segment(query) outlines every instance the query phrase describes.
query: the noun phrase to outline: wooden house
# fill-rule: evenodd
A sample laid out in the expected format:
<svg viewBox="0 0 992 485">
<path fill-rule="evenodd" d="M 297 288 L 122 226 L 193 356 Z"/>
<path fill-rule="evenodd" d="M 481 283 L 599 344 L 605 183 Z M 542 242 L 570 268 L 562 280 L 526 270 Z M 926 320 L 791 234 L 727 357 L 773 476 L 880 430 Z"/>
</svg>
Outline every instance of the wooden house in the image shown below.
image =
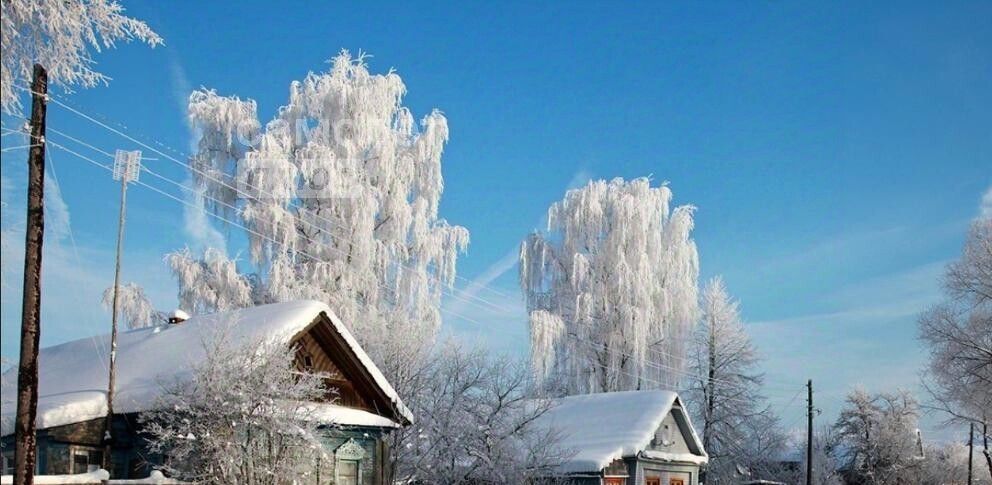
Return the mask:
<svg viewBox="0 0 992 485">
<path fill-rule="evenodd" d="M 117 374 L 110 464 L 113 478 L 146 477 L 158 458 L 148 453 L 138 416 L 160 404 L 164 383 L 189 378 L 191 368 L 207 356 L 203 343 L 224 324 L 232 345 L 269 340 L 297 349 L 297 366 L 327 374 L 329 386 L 337 390 L 335 401 L 315 404 L 320 407 L 322 440 L 333 462 L 322 465 L 323 477 L 335 477 L 332 483 L 365 484 L 386 484 L 385 470 L 389 451 L 384 438 L 391 430 L 411 424 L 413 417 L 389 383 L 330 308 L 316 301 L 296 301 L 190 318 L 167 325 L 121 332 L 118 342 Z M 109 335 L 73 341 L 42 349 L 39 356 L 38 449 L 38 474 L 67 474 L 91 471 L 102 466 L 107 445 L 104 438 Z M 2 451 L 5 475 L 13 459 L 12 435 L 15 413 L 16 367 L 3 376 L 2 399 Z"/>
<path fill-rule="evenodd" d="M 579 485 L 698 485 L 700 467 L 707 463 L 708 457 L 695 431 L 681 400 L 674 392 L 654 390 L 602 393 L 571 396 L 556 400 L 553 407 L 539 419 L 538 424 L 557 433 L 568 458 L 555 471 L 551 479 Z"/>
</svg>

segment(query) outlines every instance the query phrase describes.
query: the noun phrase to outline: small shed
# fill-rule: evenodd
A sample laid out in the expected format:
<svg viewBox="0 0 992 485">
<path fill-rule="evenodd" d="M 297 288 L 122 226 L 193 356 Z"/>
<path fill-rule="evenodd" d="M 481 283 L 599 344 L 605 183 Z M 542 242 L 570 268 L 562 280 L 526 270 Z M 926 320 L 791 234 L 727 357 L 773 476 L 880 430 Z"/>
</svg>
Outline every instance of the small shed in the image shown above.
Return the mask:
<svg viewBox="0 0 992 485">
<path fill-rule="evenodd" d="M 574 484 L 603 485 L 698 485 L 700 467 L 707 463 L 708 457 L 693 427 L 681 400 L 675 392 L 657 390 L 602 393 L 571 396 L 556 400 L 555 405 L 538 420 L 539 425 L 557 432 L 562 439 L 561 445 L 571 456 L 556 469 L 554 479 L 565 479 Z"/>
</svg>

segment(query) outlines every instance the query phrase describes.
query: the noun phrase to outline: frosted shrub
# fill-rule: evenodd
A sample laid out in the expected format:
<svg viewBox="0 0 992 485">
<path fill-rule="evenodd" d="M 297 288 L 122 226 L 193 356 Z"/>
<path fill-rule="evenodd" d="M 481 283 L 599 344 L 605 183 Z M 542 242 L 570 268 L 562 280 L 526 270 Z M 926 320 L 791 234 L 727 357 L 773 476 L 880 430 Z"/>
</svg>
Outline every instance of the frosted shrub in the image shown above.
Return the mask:
<svg viewBox="0 0 992 485">
<path fill-rule="evenodd" d="M 557 433 L 534 425 L 534 421 L 544 414 L 552 403 L 548 400 L 533 400 L 528 397 L 532 379 L 527 365 L 502 357 L 493 357 L 481 348 L 464 349 L 452 342 L 442 347 L 423 370 L 422 381 L 415 395 L 408 396 L 418 420 L 412 426 L 394 432 L 392 450 L 394 483 L 451 484 L 522 484 L 547 475 L 568 457 Z"/>
<path fill-rule="evenodd" d="M 173 383 L 162 383 L 166 391 L 155 405 L 155 410 L 141 416 L 152 452 L 165 456 L 164 471 L 183 479 L 212 484 L 288 484 L 312 481 L 320 460 L 327 463 L 329 459 L 319 441 L 314 402 L 324 400 L 328 393 L 323 384 L 322 376 L 298 371 L 294 364 L 295 352 L 282 345 L 253 341 L 249 345 L 231 346 L 228 339 L 220 335 L 204 343 L 207 358 L 193 368 L 191 379 Z"/>
</svg>

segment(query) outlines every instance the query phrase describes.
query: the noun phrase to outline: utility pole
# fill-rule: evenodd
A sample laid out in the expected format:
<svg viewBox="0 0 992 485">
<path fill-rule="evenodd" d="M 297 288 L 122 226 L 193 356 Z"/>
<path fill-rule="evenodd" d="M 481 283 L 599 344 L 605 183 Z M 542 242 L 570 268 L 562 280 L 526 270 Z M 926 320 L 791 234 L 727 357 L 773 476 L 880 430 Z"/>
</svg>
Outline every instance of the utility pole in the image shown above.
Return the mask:
<svg viewBox="0 0 992 485">
<path fill-rule="evenodd" d="M 41 277 L 42 252 L 44 228 L 44 209 L 43 204 L 47 87 L 48 83 L 46 70 L 36 63 L 33 67 L 31 120 L 30 124 L 30 144 L 28 160 L 28 183 L 22 313 L 15 433 L 15 462 L 14 485 L 33 485 L 37 457 L 36 450 L 36 422 L 38 391 L 38 352 L 40 333 Z"/>
<path fill-rule="evenodd" d="M 130 151 L 116 150 L 112 179 L 121 181 L 120 192 L 119 223 L 117 237 L 114 288 L 112 303 L 112 324 L 109 366 L 109 377 L 107 397 L 107 411 L 104 438 L 106 449 L 104 456 L 104 468 L 110 471 L 112 467 L 112 461 L 111 457 L 113 441 L 112 428 L 114 411 L 113 404 L 115 392 L 117 345 L 119 307 L 120 303 L 119 299 L 122 248 L 123 244 L 126 209 L 126 198 L 127 184 L 138 179 L 140 169 L 141 151 Z"/>
<path fill-rule="evenodd" d="M 967 485 L 972 485 L 973 481 L 973 457 L 974 435 L 974 430 L 975 426 L 973 422 L 970 423 L 970 427 L 968 445 L 968 474 Z"/>
<path fill-rule="evenodd" d="M 809 378 L 807 385 L 808 389 L 807 426 L 806 474 L 806 485 L 812 485 L 813 471 L 813 413 L 814 409 L 813 404 L 813 391 L 812 380 Z"/>
<path fill-rule="evenodd" d="M 708 450 L 710 443 L 712 423 L 715 406 L 714 383 L 716 375 L 716 365 L 715 361 L 716 347 L 716 331 L 714 323 L 709 321 L 708 342 L 708 372 L 705 396 L 706 400 L 706 406 L 705 411 L 703 445 L 704 450 Z M 705 467 L 700 473 L 700 482 L 707 483 L 707 471 Z"/>
</svg>

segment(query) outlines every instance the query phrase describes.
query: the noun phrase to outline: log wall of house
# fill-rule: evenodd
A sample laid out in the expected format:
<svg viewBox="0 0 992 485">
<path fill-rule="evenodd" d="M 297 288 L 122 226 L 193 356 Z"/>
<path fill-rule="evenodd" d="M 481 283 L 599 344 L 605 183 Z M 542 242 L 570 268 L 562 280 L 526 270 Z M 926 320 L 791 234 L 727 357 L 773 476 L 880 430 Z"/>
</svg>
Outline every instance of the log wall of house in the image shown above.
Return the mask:
<svg viewBox="0 0 992 485">
<path fill-rule="evenodd" d="M 38 430 L 38 469 L 41 474 L 56 475 L 80 472 L 71 469 L 72 450 L 81 448 L 104 451 L 103 439 L 105 422 L 102 418 L 82 422 Z M 151 469 L 146 461 L 155 461 L 148 451 L 144 441 L 137 432 L 137 415 L 115 415 L 113 425 L 114 445 L 112 449 L 113 477 L 145 477 Z M 12 436 L 6 436 L 1 440 L 4 454 L 8 454 L 8 447 L 13 447 Z"/>
<path fill-rule="evenodd" d="M 355 355 L 342 335 L 322 316 L 305 332 L 301 334 L 290 344 L 298 350 L 296 364 L 299 368 L 327 374 L 327 385 L 337 391 L 332 397 L 336 404 L 367 411 L 401 421 L 388 398 L 365 368 L 361 358 Z M 104 419 L 100 418 L 84 422 L 38 430 L 39 472 L 46 474 L 70 474 L 73 449 L 86 448 L 103 452 Z M 385 483 L 384 469 L 387 465 L 389 451 L 384 436 L 390 429 L 341 426 L 327 426 L 323 442 L 332 460 L 319 466 L 322 476 L 321 483 L 328 483 L 334 476 L 334 452 L 345 443 L 352 439 L 361 446 L 365 456 L 359 463 L 363 485 L 381 485 Z M 114 478 L 144 478 L 153 466 L 162 463 L 162 456 L 151 455 L 141 433 L 137 415 L 117 415 L 114 419 L 113 469 L 111 473 Z M 13 435 L 0 437 L 0 450 L 5 455 L 12 450 Z"/>
</svg>

